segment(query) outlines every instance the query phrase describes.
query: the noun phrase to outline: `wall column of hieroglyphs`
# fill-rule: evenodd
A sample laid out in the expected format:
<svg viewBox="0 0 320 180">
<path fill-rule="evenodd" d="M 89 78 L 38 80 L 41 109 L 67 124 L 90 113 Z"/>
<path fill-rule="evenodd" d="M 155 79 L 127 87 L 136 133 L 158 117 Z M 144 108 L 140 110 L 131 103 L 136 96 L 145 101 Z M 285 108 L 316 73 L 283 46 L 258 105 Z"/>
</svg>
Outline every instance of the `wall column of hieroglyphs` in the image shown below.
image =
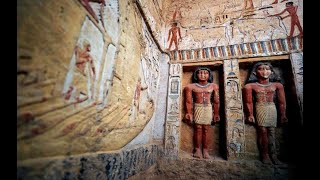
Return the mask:
<svg viewBox="0 0 320 180">
<path fill-rule="evenodd" d="M 181 111 L 180 109 L 181 83 L 182 68 L 181 64 L 171 64 L 170 66 L 169 79 L 168 93 L 167 102 L 167 113 L 166 117 L 165 134 L 165 155 L 169 158 L 177 158 L 178 156 L 179 145 L 180 123 L 180 115 Z"/>
<path fill-rule="evenodd" d="M 244 135 L 245 133 L 243 117 L 243 110 L 241 90 L 241 86 L 239 80 L 240 78 L 239 73 L 239 69 L 238 60 L 225 60 L 223 64 L 224 74 L 224 82 L 225 100 L 224 98 L 225 104 L 225 113 L 226 129 L 227 135 L 226 133 L 227 149 L 228 159 L 235 159 L 244 157 L 245 147 L 245 139 Z"/>
</svg>

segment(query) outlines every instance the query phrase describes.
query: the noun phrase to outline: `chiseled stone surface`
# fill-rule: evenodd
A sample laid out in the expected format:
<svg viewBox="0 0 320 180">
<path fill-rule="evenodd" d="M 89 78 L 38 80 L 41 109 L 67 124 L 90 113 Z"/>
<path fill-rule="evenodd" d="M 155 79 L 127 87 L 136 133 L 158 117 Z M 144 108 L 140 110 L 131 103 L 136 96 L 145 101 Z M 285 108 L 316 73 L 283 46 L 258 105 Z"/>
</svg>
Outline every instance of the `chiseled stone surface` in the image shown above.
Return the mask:
<svg viewBox="0 0 320 180">
<path fill-rule="evenodd" d="M 17 164 L 17 179 L 25 180 L 50 179 L 64 179 L 68 180 L 75 179 L 97 179 L 101 180 L 110 179 L 125 179 L 136 174 L 144 171 L 156 163 L 158 158 L 162 155 L 162 148 L 159 146 L 154 144 L 152 145 L 144 146 L 134 149 L 123 151 L 108 153 L 101 153 L 77 155 L 78 156 L 59 157 L 34 160 L 28 160 Z"/>
</svg>

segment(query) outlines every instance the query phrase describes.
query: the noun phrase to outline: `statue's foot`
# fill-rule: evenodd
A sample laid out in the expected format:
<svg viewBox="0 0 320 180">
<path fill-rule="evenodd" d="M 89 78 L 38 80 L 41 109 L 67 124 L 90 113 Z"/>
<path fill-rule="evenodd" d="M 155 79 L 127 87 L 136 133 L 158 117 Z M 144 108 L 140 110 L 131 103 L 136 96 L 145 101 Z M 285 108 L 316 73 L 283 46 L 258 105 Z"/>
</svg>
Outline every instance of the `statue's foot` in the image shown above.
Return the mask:
<svg viewBox="0 0 320 180">
<path fill-rule="evenodd" d="M 213 158 L 209 155 L 208 150 L 204 149 L 203 152 L 203 158 L 206 159 L 211 159 Z"/>
<path fill-rule="evenodd" d="M 197 158 L 201 158 L 201 152 L 200 148 L 195 148 L 195 153 L 194 151 L 193 157 Z"/>
<path fill-rule="evenodd" d="M 273 164 L 278 165 L 283 163 L 279 160 L 278 161 L 277 155 L 273 154 L 272 153 L 271 157 Z"/>
<path fill-rule="evenodd" d="M 272 162 L 267 154 L 263 155 L 262 156 L 262 163 L 265 164 L 271 165 L 272 163 Z"/>
</svg>

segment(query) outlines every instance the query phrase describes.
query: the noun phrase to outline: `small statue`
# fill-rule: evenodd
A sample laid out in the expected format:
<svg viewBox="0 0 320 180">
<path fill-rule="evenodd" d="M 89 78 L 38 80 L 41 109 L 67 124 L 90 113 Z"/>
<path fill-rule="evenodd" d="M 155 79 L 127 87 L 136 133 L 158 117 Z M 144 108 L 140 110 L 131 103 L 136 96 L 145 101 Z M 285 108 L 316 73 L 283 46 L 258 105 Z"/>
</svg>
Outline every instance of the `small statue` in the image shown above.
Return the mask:
<svg viewBox="0 0 320 180">
<path fill-rule="evenodd" d="M 201 154 L 200 145 L 202 142 L 203 152 L 203 158 L 207 159 L 211 158 L 208 152 L 209 142 L 212 137 L 209 137 L 209 130 L 211 125 L 215 123 L 220 121 L 219 110 L 219 89 L 218 84 L 212 83 L 213 79 L 213 75 L 210 69 L 205 67 L 198 67 L 193 74 L 193 83 L 186 86 L 185 91 L 186 113 L 184 121 L 186 124 L 194 126 L 194 152 L 193 156 L 196 158 L 201 158 Z"/>
<path fill-rule="evenodd" d="M 280 81 L 280 77 L 275 73 L 271 64 L 267 62 L 260 62 L 255 64 L 249 78 L 247 83 L 244 87 L 244 94 L 245 108 L 247 115 L 247 122 L 251 124 L 255 123 L 257 127 L 258 137 L 258 143 L 262 162 L 266 164 L 271 164 L 271 159 L 274 164 L 281 164 L 277 157 L 276 153 L 275 142 L 275 128 L 277 125 L 277 112 L 276 105 L 273 98 L 277 97 L 278 109 L 280 116 L 281 123 L 287 123 L 288 120 L 286 116 L 286 104 L 284 88 Z M 255 117 L 253 110 L 253 105 L 255 103 Z M 253 102 L 254 98 L 255 102 Z"/>
</svg>

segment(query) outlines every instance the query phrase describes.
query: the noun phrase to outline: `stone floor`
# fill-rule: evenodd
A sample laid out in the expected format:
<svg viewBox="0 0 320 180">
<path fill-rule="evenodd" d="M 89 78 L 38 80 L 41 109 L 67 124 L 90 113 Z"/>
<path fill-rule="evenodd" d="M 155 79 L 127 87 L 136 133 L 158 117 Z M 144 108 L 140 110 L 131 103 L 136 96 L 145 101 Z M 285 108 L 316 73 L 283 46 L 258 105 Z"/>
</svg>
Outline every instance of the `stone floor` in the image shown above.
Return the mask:
<svg viewBox="0 0 320 180">
<path fill-rule="evenodd" d="M 208 179 L 221 180 L 249 180 L 253 179 L 266 180 L 282 180 L 293 179 L 290 173 L 294 167 L 284 163 L 280 165 L 268 165 L 264 164 L 257 160 L 227 161 L 221 158 L 217 157 L 209 160 L 193 158 L 189 156 L 184 156 L 177 160 L 159 159 L 158 163 L 154 165 L 144 172 L 130 177 L 129 180 L 138 180 L 142 179 L 151 180 L 160 180 L 164 179 L 173 180 L 204 180 Z"/>
</svg>

